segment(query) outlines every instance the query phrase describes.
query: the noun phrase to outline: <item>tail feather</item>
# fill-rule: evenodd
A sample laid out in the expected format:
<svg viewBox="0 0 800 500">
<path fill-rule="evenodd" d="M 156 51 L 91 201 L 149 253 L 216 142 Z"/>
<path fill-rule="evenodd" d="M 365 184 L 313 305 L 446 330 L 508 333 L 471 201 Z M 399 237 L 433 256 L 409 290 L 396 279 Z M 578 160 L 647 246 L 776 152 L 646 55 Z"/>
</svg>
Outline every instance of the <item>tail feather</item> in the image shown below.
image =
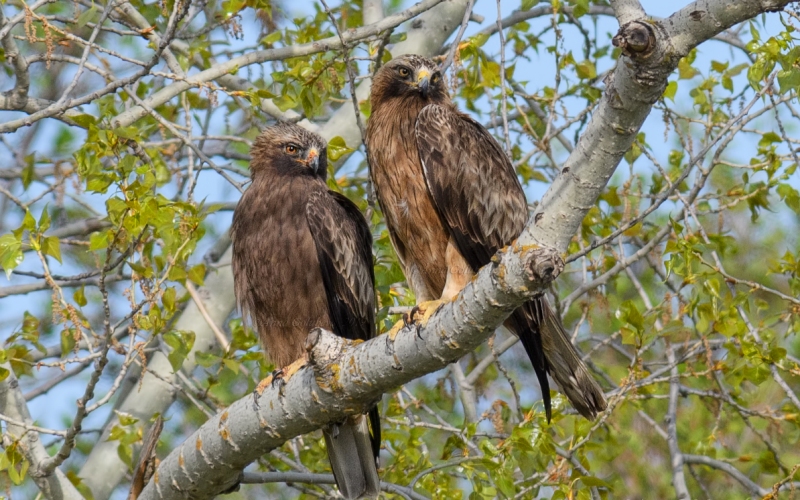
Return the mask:
<svg viewBox="0 0 800 500">
<path fill-rule="evenodd" d="M 600 412 L 606 409 L 607 405 L 603 391 L 594 379 L 581 359 L 580 354 L 570 340 L 559 319 L 552 310 L 544 296 L 528 302 L 515 311 L 509 319 L 508 325 L 513 332 L 519 336 L 533 365 L 540 382 L 548 421 L 551 417 L 549 389 L 545 373 L 549 373 L 578 412 L 587 419 L 593 419 Z"/>
<path fill-rule="evenodd" d="M 376 498 L 380 491 L 380 481 L 377 470 L 377 457 L 373 439 L 369 432 L 368 420 L 363 414 L 348 418 L 343 424 L 333 424 L 323 429 L 328 455 L 336 482 L 342 496 L 348 499 L 355 499 L 364 497 Z M 377 420 L 377 408 L 370 412 L 370 421 Z M 379 427 L 373 423 L 374 428 L 379 432 Z"/>
</svg>

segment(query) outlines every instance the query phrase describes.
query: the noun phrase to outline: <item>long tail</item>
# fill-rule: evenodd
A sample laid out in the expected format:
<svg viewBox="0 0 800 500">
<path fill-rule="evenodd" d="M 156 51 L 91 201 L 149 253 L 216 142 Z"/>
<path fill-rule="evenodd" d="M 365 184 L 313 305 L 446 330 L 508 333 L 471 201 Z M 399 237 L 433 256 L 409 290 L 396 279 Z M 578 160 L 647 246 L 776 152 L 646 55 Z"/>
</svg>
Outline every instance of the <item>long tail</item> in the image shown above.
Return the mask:
<svg viewBox="0 0 800 500">
<path fill-rule="evenodd" d="M 350 417 L 342 424 L 333 424 L 323 429 L 328 455 L 337 485 L 342 496 L 348 499 L 355 499 L 364 497 L 376 498 L 380 491 L 380 481 L 377 470 L 378 458 L 380 446 L 380 427 L 378 411 L 376 407 L 369 412 L 369 423 L 374 431 L 370 433 L 367 416 L 361 415 Z"/>
<path fill-rule="evenodd" d="M 581 359 L 580 354 L 570 340 L 559 319 L 552 310 L 545 297 L 540 297 L 524 304 L 512 314 L 506 324 L 520 339 L 533 365 L 535 372 L 540 383 L 548 421 L 551 417 L 551 406 L 547 373 L 551 375 L 561 390 L 580 414 L 590 420 L 607 407 L 603 391 L 594 379 Z"/>
</svg>

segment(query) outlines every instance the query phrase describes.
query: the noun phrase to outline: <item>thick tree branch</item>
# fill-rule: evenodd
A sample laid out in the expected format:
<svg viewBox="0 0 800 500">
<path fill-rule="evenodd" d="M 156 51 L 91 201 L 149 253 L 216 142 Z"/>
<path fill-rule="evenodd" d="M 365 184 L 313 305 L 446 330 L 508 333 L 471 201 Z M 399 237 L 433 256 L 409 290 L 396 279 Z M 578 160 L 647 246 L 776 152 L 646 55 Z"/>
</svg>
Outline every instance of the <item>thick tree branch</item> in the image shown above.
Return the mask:
<svg viewBox="0 0 800 500">
<path fill-rule="evenodd" d="M 355 344 L 318 328 L 309 335 L 307 349 L 310 362 L 288 380 L 282 389 L 269 385 L 260 398 L 257 412 L 250 396 L 241 399 L 206 423 L 163 461 L 153 479 L 140 496 L 140 500 L 180 498 L 207 498 L 234 485 L 246 465 L 291 437 L 312 431 L 326 422 L 341 420 L 347 415 L 363 411 L 380 398 L 381 394 L 418 377 L 445 367 L 480 345 L 511 312 L 528 298 L 543 291 L 548 283 L 558 275 L 562 267 L 560 258 L 552 251 L 514 246 L 506 250 L 494 263 L 483 268 L 455 301 L 447 303 L 428 319 L 424 319 L 418 330 L 411 324 L 365 343 Z"/>
<path fill-rule="evenodd" d="M 621 26 L 638 19 L 642 19 L 646 17 L 646 13 L 638 0 L 611 0 L 611 5 L 618 20 L 620 25 Z"/>
</svg>

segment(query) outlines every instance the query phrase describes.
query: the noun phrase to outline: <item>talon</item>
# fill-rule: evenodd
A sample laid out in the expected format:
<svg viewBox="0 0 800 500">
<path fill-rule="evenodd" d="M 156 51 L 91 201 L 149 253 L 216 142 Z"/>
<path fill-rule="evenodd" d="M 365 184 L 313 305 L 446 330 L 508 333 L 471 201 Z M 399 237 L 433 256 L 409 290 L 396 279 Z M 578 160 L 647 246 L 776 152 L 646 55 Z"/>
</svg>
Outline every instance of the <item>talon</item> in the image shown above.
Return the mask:
<svg viewBox="0 0 800 500">
<path fill-rule="evenodd" d="M 253 391 L 253 404 L 254 410 L 258 411 L 260 406 L 259 405 L 259 399 L 268 386 L 274 386 L 275 382 L 275 378 L 280 376 L 280 370 L 275 370 L 273 373 L 260 381 Z"/>
<path fill-rule="evenodd" d="M 271 376 L 271 385 L 274 389 L 279 383 L 281 386 L 285 385 L 285 381 L 283 377 L 284 373 L 284 369 L 283 368 L 277 369 L 272 372 Z"/>
<path fill-rule="evenodd" d="M 430 301 L 422 302 L 415 306 L 410 313 L 412 321 L 419 325 L 424 325 L 436 312 L 444 303 L 443 299 Z"/>
<path fill-rule="evenodd" d="M 414 305 L 416 306 L 413 306 L 409 314 L 409 316 L 411 320 L 412 321 L 410 322 L 417 323 L 416 315 L 418 314 L 420 310 L 420 306 L 418 305 Z"/>
</svg>

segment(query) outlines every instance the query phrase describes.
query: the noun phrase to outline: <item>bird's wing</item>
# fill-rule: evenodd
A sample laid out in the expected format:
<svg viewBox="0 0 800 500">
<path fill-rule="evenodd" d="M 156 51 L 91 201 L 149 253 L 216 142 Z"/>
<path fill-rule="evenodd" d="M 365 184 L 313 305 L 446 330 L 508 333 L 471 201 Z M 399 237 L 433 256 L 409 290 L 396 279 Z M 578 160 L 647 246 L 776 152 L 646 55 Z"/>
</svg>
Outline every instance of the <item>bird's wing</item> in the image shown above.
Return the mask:
<svg viewBox="0 0 800 500">
<path fill-rule="evenodd" d="M 527 205 L 524 193 L 511 163 L 497 142 L 482 125 L 451 108 L 437 105 L 428 105 L 420 112 L 415 129 L 420 158 L 430 194 L 459 251 L 474 271 L 487 264 L 499 248 L 512 242 L 524 227 L 527 217 Z M 549 412 L 549 393 L 546 373 L 548 369 L 538 325 L 529 318 L 516 318 L 516 314 L 509 319 L 510 327 L 520 338 L 530 358 L 543 390 L 546 405 Z"/>
<path fill-rule="evenodd" d="M 368 224 L 356 205 L 343 195 L 332 191 L 312 193 L 306 206 L 306 215 L 311 233 L 316 245 L 323 280 L 328 299 L 329 315 L 336 334 L 352 340 L 367 340 L 375 336 L 375 298 L 371 232 Z M 367 484 L 367 490 L 371 491 L 369 486 L 376 481 L 375 462 L 379 456 L 381 437 L 380 421 L 377 406 L 368 411 L 371 430 L 368 436 L 371 444 L 372 461 L 371 466 L 361 465 Z M 357 453 L 339 453 L 348 459 L 351 467 L 357 467 L 360 462 L 366 460 L 364 450 Z M 336 448 L 333 443 L 329 442 L 329 456 L 333 465 Z M 360 431 L 366 436 L 367 423 L 365 419 Z"/>
<path fill-rule="evenodd" d="M 372 243 L 371 233 L 366 221 L 356 205 L 342 195 L 331 191 L 319 191 L 311 194 L 306 207 L 306 216 L 316 248 L 328 301 L 330 318 L 336 334 L 352 340 L 366 340 L 375 336 L 375 303 L 374 276 L 371 247 Z"/>
<path fill-rule="evenodd" d="M 474 270 L 488 263 L 497 250 L 517 237 L 527 221 L 527 205 L 524 193 L 511 163 L 497 142 L 482 125 L 449 107 L 431 104 L 422 109 L 417 120 L 415 130 L 419 154 L 427 184 L 434 203 L 455 241 L 459 251 Z"/>
</svg>

